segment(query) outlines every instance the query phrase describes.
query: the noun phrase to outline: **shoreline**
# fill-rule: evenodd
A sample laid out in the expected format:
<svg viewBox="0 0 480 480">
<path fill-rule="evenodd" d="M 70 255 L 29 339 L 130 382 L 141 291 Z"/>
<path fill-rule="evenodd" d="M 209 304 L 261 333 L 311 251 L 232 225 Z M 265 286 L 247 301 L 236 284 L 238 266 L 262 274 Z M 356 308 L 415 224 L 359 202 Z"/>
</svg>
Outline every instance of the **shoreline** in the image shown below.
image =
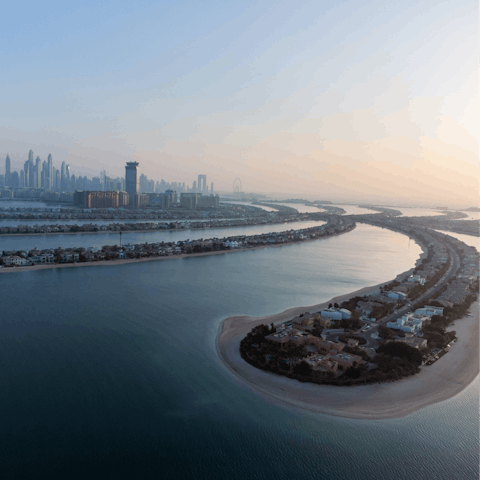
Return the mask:
<svg viewBox="0 0 480 480">
<path fill-rule="evenodd" d="M 112 266 L 143 262 L 169 260 L 199 257 L 250 251 L 268 248 L 290 246 L 326 239 L 345 234 L 350 233 L 350 231 L 332 234 L 326 237 L 322 237 L 294 242 L 264 245 L 247 248 L 240 248 L 229 250 L 222 250 L 185 254 L 165 256 L 146 257 L 131 259 L 127 259 L 107 260 L 91 262 L 64 263 L 58 264 L 42 264 L 26 266 L 10 267 L 6 267 L 0 268 L 0 274 L 10 272 L 20 272 L 58 268 L 68 268 L 96 266 Z"/>
<path fill-rule="evenodd" d="M 220 324 L 215 343 L 218 355 L 226 368 L 235 376 L 237 381 L 268 400 L 286 407 L 292 407 L 309 412 L 361 420 L 376 420 L 400 418 L 428 406 L 451 398 L 462 391 L 479 377 L 479 301 L 474 302 L 468 312 L 472 315 L 457 320 L 448 328 L 456 331 L 458 340 L 451 347 L 449 353 L 430 366 L 423 366 L 418 374 L 395 382 L 381 383 L 346 387 L 305 383 L 258 369 L 249 364 L 240 357 L 239 343 L 253 327 L 261 323 L 274 324 L 289 320 L 306 311 L 313 312 L 327 307 L 329 303 L 340 303 L 353 297 L 372 294 L 389 281 L 335 297 L 325 302 L 307 307 L 294 307 L 279 313 L 263 317 L 235 316 L 224 319 Z M 405 272 L 395 278 L 409 273 Z"/>
</svg>

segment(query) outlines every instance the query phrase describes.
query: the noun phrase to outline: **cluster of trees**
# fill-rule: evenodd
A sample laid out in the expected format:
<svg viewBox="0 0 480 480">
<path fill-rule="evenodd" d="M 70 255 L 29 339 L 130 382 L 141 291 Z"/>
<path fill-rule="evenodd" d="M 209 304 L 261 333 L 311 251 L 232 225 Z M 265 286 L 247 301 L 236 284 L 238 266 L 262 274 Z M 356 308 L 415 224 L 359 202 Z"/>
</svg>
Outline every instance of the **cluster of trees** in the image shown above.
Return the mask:
<svg viewBox="0 0 480 480">
<path fill-rule="evenodd" d="M 389 291 L 393 289 L 394 288 L 398 287 L 400 284 L 400 282 L 394 280 L 388 284 L 384 285 L 382 289 L 384 291 Z"/>
<path fill-rule="evenodd" d="M 358 296 L 355 296 L 347 300 L 342 303 L 341 308 L 344 308 L 349 310 L 355 313 L 358 302 L 367 300 L 367 296 L 362 297 Z"/>
<path fill-rule="evenodd" d="M 367 343 L 366 339 L 362 337 L 349 334 L 351 335 L 341 335 L 337 338 L 343 343 L 348 343 L 348 339 L 350 339 L 357 340 L 359 343 L 359 345 L 363 345 Z"/>
<path fill-rule="evenodd" d="M 456 331 L 445 332 L 446 325 L 442 322 L 434 322 L 432 317 L 432 322 L 428 324 L 423 327 L 423 335 L 425 339 L 427 339 L 429 348 L 443 348 L 449 344 L 456 336 Z"/>
<path fill-rule="evenodd" d="M 344 347 L 343 352 L 348 353 L 360 356 L 362 359 L 368 362 L 370 358 L 366 352 L 357 346 L 358 347 L 351 347 L 347 345 L 347 346 Z"/>
<path fill-rule="evenodd" d="M 408 360 L 410 362 L 415 363 L 418 367 L 422 362 L 422 356 L 419 350 L 406 344 L 407 343 L 391 341 L 393 342 L 383 343 L 377 348 L 377 355 L 381 354 L 393 357 L 397 357 Z"/>
<path fill-rule="evenodd" d="M 356 315 L 352 314 L 351 318 L 347 319 L 342 319 L 340 322 L 340 326 L 346 330 L 356 330 L 362 327 L 362 323 L 359 318 L 358 316 L 358 312 L 354 312 L 356 313 Z"/>
<path fill-rule="evenodd" d="M 396 337 L 397 332 L 381 324 L 378 328 L 378 335 L 381 339 L 388 340 L 392 340 Z"/>
<path fill-rule="evenodd" d="M 275 332 L 276 330 L 273 324 L 269 326 L 263 324 L 254 327 L 240 343 L 240 353 L 243 359 L 255 367 L 275 373 L 284 375 L 292 372 L 294 368 L 300 361 L 300 359 L 308 355 L 308 353 L 303 346 L 290 342 L 283 344 L 279 344 L 265 340 L 266 336 Z"/>
<path fill-rule="evenodd" d="M 371 311 L 370 317 L 373 318 L 377 319 L 377 320 L 386 316 L 392 312 L 394 308 L 394 304 L 392 303 L 385 303 L 381 305 L 375 305 L 372 309 L 372 313 Z"/>
<path fill-rule="evenodd" d="M 304 359 L 308 354 L 304 346 L 299 346 L 292 342 L 288 342 L 283 345 L 268 341 L 264 338 L 272 333 L 274 326 L 260 325 L 253 328 L 240 343 L 240 353 L 243 359 L 257 368 L 301 381 L 322 384 L 345 386 L 397 380 L 418 372 L 422 358 L 419 351 L 403 343 L 393 342 L 383 345 L 372 362 L 378 365 L 374 368 L 369 367 L 369 356 L 359 347 L 344 347 L 344 351 L 362 357 L 365 361 L 358 364 L 354 362 L 352 366 L 347 368 L 340 377 L 333 372 L 326 372 L 314 370 Z M 339 365 L 339 371 L 343 370 Z"/>
</svg>

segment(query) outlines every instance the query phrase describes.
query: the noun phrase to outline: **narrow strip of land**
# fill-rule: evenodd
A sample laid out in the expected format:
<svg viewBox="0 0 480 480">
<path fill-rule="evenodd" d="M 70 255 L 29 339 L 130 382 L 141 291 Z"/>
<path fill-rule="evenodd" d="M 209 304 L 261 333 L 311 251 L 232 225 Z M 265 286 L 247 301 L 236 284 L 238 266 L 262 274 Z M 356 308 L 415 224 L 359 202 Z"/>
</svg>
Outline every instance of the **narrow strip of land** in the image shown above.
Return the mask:
<svg viewBox="0 0 480 480">
<path fill-rule="evenodd" d="M 328 236 L 309 239 L 305 239 L 300 242 L 290 242 L 252 246 L 245 248 L 238 248 L 226 250 L 212 251 L 185 254 L 185 253 L 166 256 L 156 256 L 126 259 L 98 260 L 91 262 L 84 262 L 44 264 L 11 267 L 7 268 L 0 268 L 0 273 L 7 273 L 22 272 L 34 270 L 43 270 L 55 268 L 70 268 L 102 266 L 116 266 L 142 262 L 169 260 L 175 260 L 187 258 L 211 256 L 212 255 L 220 255 L 238 252 L 243 252 L 269 248 L 290 246 L 302 243 L 326 239 L 331 237 L 348 233 L 350 231 L 343 231 L 330 234 Z"/>
</svg>

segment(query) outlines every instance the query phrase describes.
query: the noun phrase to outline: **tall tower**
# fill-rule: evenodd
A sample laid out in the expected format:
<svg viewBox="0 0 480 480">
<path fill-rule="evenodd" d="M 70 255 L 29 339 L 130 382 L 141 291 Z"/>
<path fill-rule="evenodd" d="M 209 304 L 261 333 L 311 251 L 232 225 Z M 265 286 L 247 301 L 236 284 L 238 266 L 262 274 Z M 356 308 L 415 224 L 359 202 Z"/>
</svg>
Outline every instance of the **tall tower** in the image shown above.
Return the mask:
<svg viewBox="0 0 480 480">
<path fill-rule="evenodd" d="M 60 186 L 61 190 L 65 190 L 66 188 L 65 182 L 66 176 L 66 165 L 64 160 L 61 165 L 61 181 Z"/>
<path fill-rule="evenodd" d="M 67 164 L 65 168 L 65 190 L 70 190 L 70 166 Z"/>
<path fill-rule="evenodd" d="M 24 187 L 30 187 L 30 164 L 28 159 L 24 164 Z"/>
<path fill-rule="evenodd" d="M 214 190 L 214 184 L 215 183 L 211 182 L 211 187 L 210 192 L 213 196 Z"/>
<path fill-rule="evenodd" d="M 28 156 L 28 161 L 27 159 L 28 167 L 28 168 L 26 172 L 25 173 L 26 177 L 25 180 L 26 186 L 27 186 L 31 188 L 35 186 L 35 176 L 34 167 L 35 167 L 33 155 L 33 151 L 31 150 L 30 150 Z M 27 182 L 27 172 L 28 170 L 28 185 Z"/>
<path fill-rule="evenodd" d="M 41 180 L 41 188 L 49 189 L 47 188 L 49 188 L 48 181 L 49 183 L 48 170 L 48 166 L 47 162 L 43 161 L 42 163 Z"/>
<path fill-rule="evenodd" d="M 42 171 L 41 166 L 41 160 L 39 156 L 37 156 L 36 159 L 35 171 L 34 180 L 34 187 L 37 188 L 41 188 L 41 175 Z"/>
<path fill-rule="evenodd" d="M 11 169 L 11 163 L 9 155 L 7 154 L 5 162 L 5 185 L 8 186 L 10 185 Z"/>
<path fill-rule="evenodd" d="M 139 194 L 139 178 L 137 170 L 139 163 L 137 162 L 127 162 L 125 169 L 126 169 L 125 178 L 125 185 L 126 191 L 129 195 L 129 200 L 131 205 L 135 205 L 135 196 Z"/>
<path fill-rule="evenodd" d="M 46 187 L 47 188 L 51 190 L 53 189 L 54 183 L 53 161 L 51 154 L 48 155 L 47 166 L 47 171 L 48 181 Z"/>
</svg>

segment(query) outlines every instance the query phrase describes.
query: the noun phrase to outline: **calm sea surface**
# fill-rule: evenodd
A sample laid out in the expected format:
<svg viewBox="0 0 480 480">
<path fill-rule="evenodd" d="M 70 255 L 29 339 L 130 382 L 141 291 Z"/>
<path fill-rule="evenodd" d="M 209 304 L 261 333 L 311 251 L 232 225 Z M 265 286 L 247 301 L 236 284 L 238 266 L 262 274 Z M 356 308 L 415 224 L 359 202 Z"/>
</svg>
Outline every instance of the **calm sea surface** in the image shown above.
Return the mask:
<svg viewBox="0 0 480 480">
<path fill-rule="evenodd" d="M 219 228 L 164 231 L 166 230 L 138 232 L 122 232 L 122 245 L 129 243 L 134 244 L 142 243 L 173 242 L 188 240 L 193 240 L 203 238 L 219 238 L 243 235 L 255 235 L 273 232 L 280 232 L 295 229 L 300 229 L 323 225 L 326 221 L 310 221 L 306 222 L 295 222 L 278 224 Z M 39 235 L 35 234 L 19 235 L 0 235 L 0 250 L 29 250 L 35 248 L 41 249 L 62 247 L 62 248 L 95 246 L 100 247 L 104 245 L 116 245 L 120 243 L 119 233 L 99 233 L 85 234 L 61 234 Z"/>
<path fill-rule="evenodd" d="M 478 479 L 478 381 L 453 399 L 421 410 L 402 419 L 383 421 L 360 421 L 310 414 L 272 404 L 242 385 L 221 363 L 215 351 L 215 340 L 221 320 L 233 314 L 265 315 L 294 306 L 313 304 L 362 287 L 384 281 L 413 266 L 421 249 L 400 234 L 361 224 L 352 232 L 338 237 L 295 245 L 205 257 L 189 258 L 115 266 L 60 269 L 0 274 L 0 286 L 3 300 L 0 321 L 0 473 L 2 479 L 306 479 L 347 480 Z"/>
<path fill-rule="evenodd" d="M 438 230 L 437 231 L 453 237 L 465 243 L 465 244 L 475 248 L 480 252 L 480 237 L 471 235 L 459 234 L 454 232 Z"/>
</svg>

